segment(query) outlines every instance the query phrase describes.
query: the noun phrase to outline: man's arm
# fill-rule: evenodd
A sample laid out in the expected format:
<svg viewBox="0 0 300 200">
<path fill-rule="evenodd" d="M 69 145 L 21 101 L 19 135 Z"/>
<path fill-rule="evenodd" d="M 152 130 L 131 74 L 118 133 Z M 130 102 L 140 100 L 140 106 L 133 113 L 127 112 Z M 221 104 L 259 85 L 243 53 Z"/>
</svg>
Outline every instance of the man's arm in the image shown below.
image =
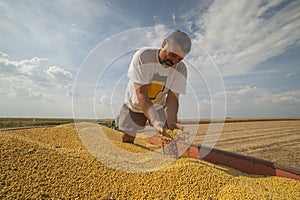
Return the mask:
<svg viewBox="0 0 300 200">
<path fill-rule="evenodd" d="M 157 131 L 162 133 L 163 131 L 163 126 L 164 126 L 163 122 L 161 122 L 158 114 L 153 105 L 153 104 L 148 96 L 148 90 L 150 86 L 150 84 L 143 85 L 135 83 L 134 83 L 138 100 L 140 105 L 141 109 L 146 117 L 148 118 L 153 125 L 154 127 Z"/>
<path fill-rule="evenodd" d="M 176 93 L 170 90 L 169 91 L 167 96 L 165 109 L 167 120 L 167 125 L 170 130 L 175 130 L 173 129 L 177 128 L 177 116 L 179 104 L 179 93 Z"/>
<path fill-rule="evenodd" d="M 140 105 L 141 109 L 147 118 L 150 119 L 149 113 L 149 109 L 153 106 L 153 104 L 149 98 L 148 95 L 148 91 L 150 84 L 143 85 L 135 83 L 134 83 L 138 100 Z"/>
</svg>

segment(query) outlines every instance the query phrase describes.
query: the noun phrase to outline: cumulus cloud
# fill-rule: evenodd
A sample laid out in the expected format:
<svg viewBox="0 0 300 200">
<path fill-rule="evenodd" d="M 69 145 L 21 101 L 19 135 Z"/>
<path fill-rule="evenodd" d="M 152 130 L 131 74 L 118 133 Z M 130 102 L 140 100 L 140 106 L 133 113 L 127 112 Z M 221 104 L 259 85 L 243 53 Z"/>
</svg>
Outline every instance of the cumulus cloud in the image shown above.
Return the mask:
<svg viewBox="0 0 300 200">
<path fill-rule="evenodd" d="M 58 79 L 62 78 L 69 79 L 71 80 L 72 78 L 72 74 L 69 72 L 64 70 L 63 68 L 55 66 L 50 66 L 46 71 L 47 74 L 53 78 L 58 78 Z"/>
<path fill-rule="evenodd" d="M 251 102 L 260 105 L 266 105 L 274 103 L 282 103 L 286 102 L 295 103 L 299 103 L 300 101 L 300 90 L 295 90 L 278 93 L 272 93 L 268 91 L 268 90 L 264 88 L 260 88 L 252 86 L 247 85 L 237 90 L 230 90 L 226 92 L 229 98 L 233 99 L 232 103 L 236 101 L 240 103 L 243 102 Z"/>
<path fill-rule="evenodd" d="M 30 99 L 45 99 L 49 101 L 53 101 L 53 95 L 45 93 L 40 92 L 42 91 L 37 91 L 35 87 L 33 88 L 28 87 L 30 86 L 11 85 L 10 88 L 10 92 L 6 94 L 10 97 L 16 98 L 14 97 L 21 98 L 25 98 L 23 97 Z"/>
<path fill-rule="evenodd" d="M 221 70 L 223 75 L 227 76 L 244 74 L 252 71 L 260 63 L 267 60 L 272 57 L 284 53 L 286 49 L 292 45 L 298 45 L 300 37 L 300 12 L 299 14 L 300 5 L 300 1 L 246 1 L 248 0 L 237 1 L 233 0 L 229 1 L 220 1 L 216 0 L 205 12 L 201 13 L 191 11 L 191 14 L 185 14 L 181 16 L 185 21 L 185 25 L 191 32 L 195 32 L 194 37 L 196 42 L 204 46 L 210 53 L 212 58 Z M 194 49 L 195 62 L 203 65 L 207 60 L 199 55 L 199 51 Z"/>
<path fill-rule="evenodd" d="M 55 66 L 49 66 L 50 64 L 49 60 L 44 58 L 34 57 L 30 59 L 25 59 L 18 61 L 12 59 L 6 54 L 0 51 L 0 80 L 2 92 L 1 93 L 9 97 L 34 98 L 39 99 L 53 100 L 53 95 L 49 94 L 49 92 L 59 91 L 63 89 L 68 93 L 70 89 L 70 85 L 73 78 L 72 73 L 67 71 L 61 67 Z"/>
<path fill-rule="evenodd" d="M 30 59 L 26 59 L 19 61 L 14 61 L 10 59 L 10 57 L 6 54 L 0 51 L 0 61 L 1 67 L 0 69 L 2 73 L 6 73 L 19 74 L 31 75 L 37 71 L 39 67 L 44 66 L 44 64 L 48 62 L 48 60 L 44 58 L 34 57 Z"/>
<path fill-rule="evenodd" d="M 280 117 L 281 116 L 287 116 L 289 117 L 294 116 L 296 117 L 299 112 L 300 104 L 300 90 L 294 90 L 276 93 L 272 93 L 265 88 L 261 88 L 253 86 L 246 85 L 237 90 L 230 90 L 226 92 L 229 100 L 228 107 L 228 113 L 233 114 L 243 116 L 243 115 Z"/>
</svg>

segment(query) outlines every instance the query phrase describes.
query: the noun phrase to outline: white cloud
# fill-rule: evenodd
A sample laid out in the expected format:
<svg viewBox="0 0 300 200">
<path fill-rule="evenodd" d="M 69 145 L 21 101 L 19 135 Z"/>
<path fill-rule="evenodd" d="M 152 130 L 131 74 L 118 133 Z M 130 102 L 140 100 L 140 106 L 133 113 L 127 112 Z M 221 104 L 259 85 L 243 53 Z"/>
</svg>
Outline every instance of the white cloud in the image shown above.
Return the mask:
<svg viewBox="0 0 300 200">
<path fill-rule="evenodd" d="M 64 70 L 63 68 L 55 66 L 50 66 L 46 71 L 47 74 L 53 78 L 62 79 L 60 78 L 66 79 L 70 79 L 71 81 L 72 77 L 72 74 L 69 72 Z"/>
<path fill-rule="evenodd" d="M 200 101 L 200 107 L 204 107 L 211 106 L 211 100 L 205 99 L 204 99 Z"/>
<path fill-rule="evenodd" d="M 253 86 L 253 87 L 248 85 L 243 87 L 238 90 L 231 90 L 226 92 L 229 98 L 233 100 L 239 100 L 239 102 L 252 102 L 256 104 L 266 105 L 267 104 L 273 103 L 292 102 L 296 103 L 300 102 L 300 90 L 295 90 L 278 93 L 272 93 L 268 91 L 268 90 L 264 88 L 260 88 Z"/>
<path fill-rule="evenodd" d="M 110 99 L 108 98 L 106 94 L 103 94 L 100 99 L 99 102 L 100 105 L 105 105 L 105 106 L 109 105 L 109 103 Z"/>
<path fill-rule="evenodd" d="M 31 75 L 35 72 L 37 71 L 40 66 L 44 66 L 44 64 L 48 62 L 48 60 L 44 58 L 33 57 L 32 59 L 26 60 L 26 59 L 19 61 L 15 61 L 11 60 L 9 56 L 6 54 L 0 51 L 0 56 L 1 72 L 5 73 L 7 72 L 11 72 L 15 74 L 19 74 L 18 73 L 26 75 Z"/>
<path fill-rule="evenodd" d="M 36 87 L 32 88 L 31 89 L 29 85 L 24 86 L 20 85 L 10 85 L 10 91 L 7 95 L 10 97 L 17 98 L 25 98 L 23 97 L 30 99 L 36 99 L 40 100 L 42 99 L 50 101 L 53 101 L 53 95 L 45 93 L 40 92 L 42 91 L 38 91 L 37 92 Z"/>
<path fill-rule="evenodd" d="M 64 90 L 70 90 L 70 85 L 72 81 L 72 74 L 61 67 L 53 66 L 49 66 L 50 63 L 48 59 L 36 57 L 29 59 L 20 60 L 20 61 L 13 60 L 6 54 L 0 51 L 0 73 L 1 93 L 8 97 L 33 98 L 42 100 L 53 101 L 54 94 L 50 93 L 58 93 Z M 48 78 L 50 74 L 51 78 Z"/>
<path fill-rule="evenodd" d="M 261 103 L 261 102 L 266 104 L 271 101 L 273 103 L 300 103 L 300 90 L 292 90 L 294 91 L 289 91 L 276 94 L 272 94 L 268 93 L 264 96 L 262 98 L 258 99 L 257 103 Z"/>
<path fill-rule="evenodd" d="M 51 116 L 56 117 L 71 117 L 72 115 L 71 99 L 72 91 L 72 74 L 62 67 L 53 66 L 48 59 L 35 57 L 30 59 L 16 60 L 11 59 L 7 54 L 0 52 L 0 94 L 1 92 L 0 104 L 1 116 L 32 116 L 47 117 Z"/>
<path fill-rule="evenodd" d="M 73 88 L 72 84 L 67 84 L 64 88 L 66 92 L 66 93 L 68 96 L 72 96 L 73 92 Z"/>
<path fill-rule="evenodd" d="M 245 0 L 239 1 L 232 0 L 230 1 L 215 1 L 205 13 L 190 12 L 193 14 L 186 14 L 182 15 L 185 21 L 185 25 L 187 29 L 192 29 L 193 25 L 197 31 L 194 35 L 196 41 L 205 47 L 210 53 L 213 59 L 221 70 L 223 75 L 227 76 L 232 75 L 238 75 L 247 73 L 251 71 L 260 63 L 267 60 L 272 57 L 283 53 L 289 46 L 298 44 L 300 37 L 299 33 L 300 31 L 300 12 L 299 14 L 300 5 L 300 1 L 293 1 L 288 4 L 283 1 L 249 1 Z M 198 56 L 198 64 L 205 64 L 205 59 Z M 195 55 L 199 54 L 199 52 L 195 52 Z M 272 8 L 273 13 L 270 14 Z"/>
<path fill-rule="evenodd" d="M 176 16 L 173 12 L 172 17 L 172 23 L 175 27 L 176 23 Z"/>
<path fill-rule="evenodd" d="M 154 26 L 154 29 L 149 29 L 151 30 L 147 31 L 145 37 L 147 41 L 148 46 L 153 47 L 157 47 L 157 48 L 161 47 L 163 41 L 167 36 L 170 32 L 172 30 L 168 30 L 164 24 L 158 23 Z"/>
<path fill-rule="evenodd" d="M 285 75 L 284 78 L 289 78 L 296 75 L 296 73 L 289 73 Z"/>
<path fill-rule="evenodd" d="M 300 111 L 300 90 L 295 90 L 277 93 L 273 93 L 269 92 L 266 88 L 260 88 L 253 86 L 249 86 L 247 85 L 237 90 L 233 90 L 227 91 L 228 103 L 228 112 L 232 115 L 237 115 L 244 116 L 250 114 L 255 117 L 265 115 L 274 117 L 285 116 L 292 117 L 294 114 L 295 118 Z"/>
<path fill-rule="evenodd" d="M 0 61 L 1 63 L 5 63 L 6 64 L 8 62 L 9 58 L 10 57 L 6 54 L 0 51 Z"/>
</svg>

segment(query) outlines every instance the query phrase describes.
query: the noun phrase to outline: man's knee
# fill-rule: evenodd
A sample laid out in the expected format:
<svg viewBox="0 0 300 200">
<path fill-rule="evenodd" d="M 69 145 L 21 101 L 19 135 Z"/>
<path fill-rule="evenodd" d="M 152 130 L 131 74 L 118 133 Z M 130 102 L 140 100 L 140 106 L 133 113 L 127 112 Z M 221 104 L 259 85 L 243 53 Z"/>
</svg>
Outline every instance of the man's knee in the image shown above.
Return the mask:
<svg viewBox="0 0 300 200">
<path fill-rule="evenodd" d="M 136 133 L 129 133 L 123 132 L 122 138 L 122 142 L 125 143 L 133 143 L 135 139 Z"/>
</svg>

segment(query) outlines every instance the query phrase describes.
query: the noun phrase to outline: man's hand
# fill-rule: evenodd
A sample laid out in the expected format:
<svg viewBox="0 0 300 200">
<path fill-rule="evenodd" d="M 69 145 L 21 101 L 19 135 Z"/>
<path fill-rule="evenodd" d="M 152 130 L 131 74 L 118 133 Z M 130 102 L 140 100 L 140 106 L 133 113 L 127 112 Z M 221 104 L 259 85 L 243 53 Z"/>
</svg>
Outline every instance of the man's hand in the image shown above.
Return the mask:
<svg viewBox="0 0 300 200">
<path fill-rule="evenodd" d="M 182 138 L 184 138 L 184 140 L 188 139 L 190 134 L 188 131 L 184 130 L 184 126 L 180 125 L 182 124 L 177 123 L 176 126 L 177 129 L 182 131 Z"/>
<path fill-rule="evenodd" d="M 152 123 L 152 124 L 155 130 L 160 133 L 162 134 L 163 132 L 164 123 L 160 121 L 155 121 L 153 122 Z"/>
<path fill-rule="evenodd" d="M 156 131 L 160 132 L 158 133 L 163 133 L 163 130 L 165 123 L 161 121 L 161 119 L 158 113 L 154 107 L 155 106 L 151 106 L 148 112 L 149 114 L 149 119 Z"/>
<path fill-rule="evenodd" d="M 185 126 L 180 125 L 182 124 L 177 123 L 176 125 L 176 129 L 183 131 L 184 127 Z"/>
</svg>

